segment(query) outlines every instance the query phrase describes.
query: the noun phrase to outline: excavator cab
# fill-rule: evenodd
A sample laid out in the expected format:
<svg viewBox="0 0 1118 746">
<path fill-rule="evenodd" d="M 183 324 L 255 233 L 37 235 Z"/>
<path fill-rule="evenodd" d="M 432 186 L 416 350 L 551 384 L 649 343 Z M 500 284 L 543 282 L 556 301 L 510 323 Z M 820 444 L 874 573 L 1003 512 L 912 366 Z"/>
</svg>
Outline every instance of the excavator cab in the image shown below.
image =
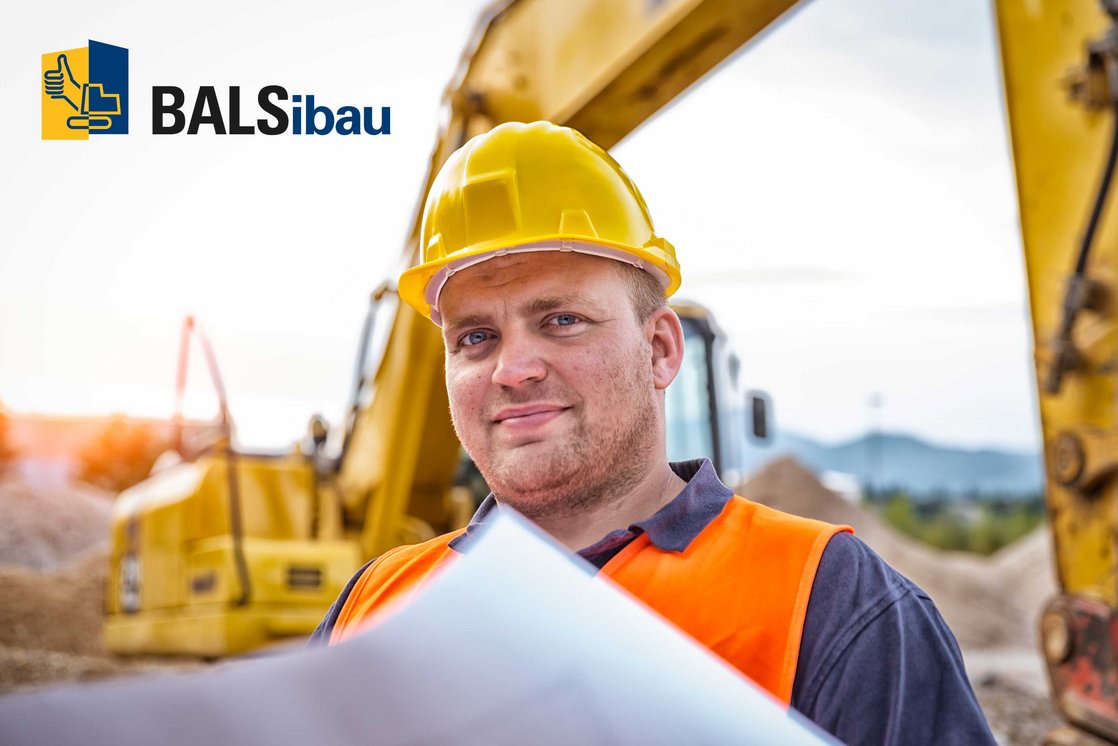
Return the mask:
<svg viewBox="0 0 1118 746">
<path fill-rule="evenodd" d="M 669 461 L 678 461 L 704 456 L 710 458 L 723 481 L 734 488 L 744 480 L 744 454 L 751 445 L 768 441 L 771 402 L 762 391 L 745 391 L 742 385 L 740 360 L 729 344 L 727 338 L 710 312 L 698 303 L 679 301 L 672 305 L 682 323 L 685 340 L 683 366 L 666 394 L 667 443 Z"/>
</svg>

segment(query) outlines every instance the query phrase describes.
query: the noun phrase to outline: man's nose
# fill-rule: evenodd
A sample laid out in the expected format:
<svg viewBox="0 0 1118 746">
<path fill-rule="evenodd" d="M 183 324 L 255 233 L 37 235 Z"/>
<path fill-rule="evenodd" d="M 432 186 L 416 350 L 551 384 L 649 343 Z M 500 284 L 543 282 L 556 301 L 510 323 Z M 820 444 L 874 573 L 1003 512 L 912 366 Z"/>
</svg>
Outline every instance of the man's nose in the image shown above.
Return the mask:
<svg viewBox="0 0 1118 746">
<path fill-rule="evenodd" d="M 505 333 L 500 341 L 496 363 L 492 376 L 493 383 L 507 387 L 514 387 L 543 380 L 548 373 L 538 345 L 529 334 L 521 332 Z"/>
</svg>

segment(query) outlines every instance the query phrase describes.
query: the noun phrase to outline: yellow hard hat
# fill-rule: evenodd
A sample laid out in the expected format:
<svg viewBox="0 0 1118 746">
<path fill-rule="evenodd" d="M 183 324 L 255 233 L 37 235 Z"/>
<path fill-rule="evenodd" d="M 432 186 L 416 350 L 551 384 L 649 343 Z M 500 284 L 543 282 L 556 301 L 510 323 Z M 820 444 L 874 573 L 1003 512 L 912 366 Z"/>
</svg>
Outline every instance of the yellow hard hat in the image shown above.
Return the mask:
<svg viewBox="0 0 1118 746">
<path fill-rule="evenodd" d="M 634 183 L 610 155 L 574 130 L 543 121 L 530 124 L 506 123 L 472 139 L 448 158 L 433 184 L 423 211 L 419 264 L 402 273 L 398 286 L 400 298 L 440 326 L 438 297 L 447 279 L 456 272 L 497 255 L 526 251 L 576 251 L 624 261 L 651 273 L 661 281 L 667 298 L 679 288 L 681 276 L 673 245 L 655 234 L 648 208 Z"/>
</svg>

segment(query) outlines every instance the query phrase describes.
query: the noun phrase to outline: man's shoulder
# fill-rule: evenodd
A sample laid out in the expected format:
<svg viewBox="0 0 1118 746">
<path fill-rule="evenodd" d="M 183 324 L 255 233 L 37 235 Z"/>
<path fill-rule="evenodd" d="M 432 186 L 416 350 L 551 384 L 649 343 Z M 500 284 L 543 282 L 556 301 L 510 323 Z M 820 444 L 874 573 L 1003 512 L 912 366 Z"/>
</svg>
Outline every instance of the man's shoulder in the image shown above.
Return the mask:
<svg viewBox="0 0 1118 746">
<path fill-rule="evenodd" d="M 419 543 L 402 545 L 389 550 L 366 563 L 352 576 L 335 601 L 318 627 L 311 635 L 310 644 L 324 644 L 329 640 L 334 629 L 353 597 L 360 598 L 374 589 L 391 585 L 393 581 L 415 583 L 415 577 L 406 579 L 405 575 L 423 575 L 430 571 L 448 552 L 453 551 L 450 546 L 454 539 L 464 534 L 467 529 L 463 528 L 440 535 Z M 408 573 L 405 568 L 410 564 L 417 565 L 411 570 L 419 572 Z"/>
<path fill-rule="evenodd" d="M 855 603 L 869 596 L 890 595 L 909 592 L 927 599 L 927 594 L 892 566 L 857 536 L 849 525 L 832 523 L 785 512 L 736 494 L 729 504 L 740 510 L 749 512 L 756 527 L 763 529 L 770 524 L 778 524 L 808 533 L 814 532 L 826 541 L 817 567 L 813 603 L 829 600 L 842 600 Z"/>
<path fill-rule="evenodd" d="M 799 652 L 799 666 L 796 672 L 797 709 L 812 709 L 825 679 L 842 666 L 842 661 L 861 650 L 883 650 L 905 637 L 903 631 L 914 625 L 936 630 L 927 640 L 938 639 L 947 628 L 928 595 L 860 539 L 848 533 L 839 533 L 828 542 L 818 566 L 804 622 L 804 632 Z"/>
<path fill-rule="evenodd" d="M 914 583 L 894 568 L 856 535 L 850 526 L 831 523 L 786 512 L 735 494 L 727 506 L 728 510 L 740 512 L 750 522 L 753 529 L 764 533 L 766 529 L 777 526 L 803 534 L 816 536 L 823 543 L 813 585 L 812 604 L 818 608 L 824 606 L 832 608 L 878 602 L 883 597 L 896 597 L 907 592 L 926 599 L 928 595 Z"/>
<path fill-rule="evenodd" d="M 821 520 L 783 511 L 735 493 L 726 506 L 732 509 L 750 513 L 757 518 L 765 521 L 785 523 L 805 527 L 813 527 L 821 530 L 826 527 L 848 529 L 850 527 L 840 524 L 834 524 Z"/>
<path fill-rule="evenodd" d="M 455 540 L 466 533 L 466 528 L 461 528 L 431 538 L 421 542 L 402 545 L 386 551 L 365 567 L 365 572 L 379 568 L 397 567 L 406 563 L 423 560 L 437 560 L 453 549 Z"/>
<path fill-rule="evenodd" d="M 792 697 L 793 706 L 842 740 L 850 742 L 921 743 L 993 743 L 990 733 L 967 679 L 959 647 L 928 594 L 881 558 L 873 549 L 851 534 L 836 534 L 830 541 L 819 564 L 806 615 Z"/>
<path fill-rule="evenodd" d="M 826 573 L 827 579 L 838 583 L 855 584 L 868 588 L 876 587 L 885 588 L 901 588 L 915 592 L 923 596 L 927 596 L 917 585 L 891 565 L 866 543 L 852 533 L 844 533 L 834 536 L 827 546 L 820 564 L 820 572 Z"/>
<path fill-rule="evenodd" d="M 368 563 L 356 573 L 343 593 L 342 601 L 351 594 L 362 594 L 386 581 L 411 583 L 412 579 L 406 576 L 421 576 L 431 571 L 453 550 L 451 545 L 454 539 L 466 532 L 464 528 L 440 535 L 419 543 L 401 545 L 387 551 Z"/>
<path fill-rule="evenodd" d="M 803 545 L 808 554 L 818 560 L 838 534 L 849 536 L 852 529 L 849 525 L 834 524 L 785 512 L 735 494 L 728 502 L 721 517 L 723 522 L 734 532 L 745 536 L 748 531 L 749 540 L 759 544 L 793 541 Z"/>
</svg>

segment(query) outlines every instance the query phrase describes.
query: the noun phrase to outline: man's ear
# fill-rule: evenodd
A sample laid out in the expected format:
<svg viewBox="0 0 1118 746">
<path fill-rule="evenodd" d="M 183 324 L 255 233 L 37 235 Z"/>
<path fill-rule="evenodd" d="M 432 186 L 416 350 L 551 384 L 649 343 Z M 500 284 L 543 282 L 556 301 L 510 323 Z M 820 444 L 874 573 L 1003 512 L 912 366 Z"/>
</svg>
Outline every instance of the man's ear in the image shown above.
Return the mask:
<svg viewBox="0 0 1118 746">
<path fill-rule="evenodd" d="M 681 323 L 673 310 L 665 306 L 654 311 L 645 322 L 645 330 L 651 349 L 653 382 L 657 390 L 665 390 L 676 376 L 682 364 L 684 345 L 684 337 Z"/>
</svg>

